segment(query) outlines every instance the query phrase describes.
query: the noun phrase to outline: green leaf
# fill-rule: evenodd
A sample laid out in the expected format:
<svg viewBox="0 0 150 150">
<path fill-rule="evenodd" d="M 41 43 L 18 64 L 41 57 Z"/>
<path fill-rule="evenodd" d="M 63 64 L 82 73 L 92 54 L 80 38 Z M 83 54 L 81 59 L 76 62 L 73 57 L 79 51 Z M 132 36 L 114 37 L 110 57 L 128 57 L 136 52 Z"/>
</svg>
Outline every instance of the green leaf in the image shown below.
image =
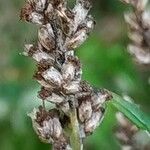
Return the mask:
<svg viewBox="0 0 150 150">
<path fill-rule="evenodd" d="M 113 97 L 113 99 L 110 103 L 118 109 L 118 111 L 122 112 L 126 117 L 138 127 L 141 129 L 146 130 L 150 132 L 150 117 L 148 115 L 141 111 L 139 107 L 137 106 L 139 105 L 137 105 L 132 102 L 127 101 L 125 100 L 121 97 L 116 94 L 112 93 Z"/>
</svg>

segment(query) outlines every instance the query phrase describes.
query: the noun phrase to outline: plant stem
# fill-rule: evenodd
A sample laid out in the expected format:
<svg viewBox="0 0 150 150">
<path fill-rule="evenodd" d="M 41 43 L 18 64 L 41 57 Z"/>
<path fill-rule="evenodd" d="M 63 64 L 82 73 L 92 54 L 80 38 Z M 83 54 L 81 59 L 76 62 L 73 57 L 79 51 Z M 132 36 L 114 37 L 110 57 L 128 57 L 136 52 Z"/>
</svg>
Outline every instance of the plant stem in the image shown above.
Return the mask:
<svg viewBox="0 0 150 150">
<path fill-rule="evenodd" d="M 82 139 L 80 139 L 80 134 L 79 123 L 78 122 L 76 108 L 74 107 L 72 107 L 70 113 L 70 118 L 71 126 L 72 132 L 71 130 L 70 140 L 71 148 L 74 150 L 82 150 L 83 148 Z"/>
</svg>

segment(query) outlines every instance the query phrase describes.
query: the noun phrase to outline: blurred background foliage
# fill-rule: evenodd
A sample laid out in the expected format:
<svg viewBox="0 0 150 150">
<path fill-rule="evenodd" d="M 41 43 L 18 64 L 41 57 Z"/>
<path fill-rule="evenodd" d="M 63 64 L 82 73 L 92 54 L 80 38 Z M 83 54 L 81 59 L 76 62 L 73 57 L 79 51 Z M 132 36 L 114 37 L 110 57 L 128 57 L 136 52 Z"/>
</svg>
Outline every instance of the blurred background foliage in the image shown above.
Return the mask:
<svg viewBox="0 0 150 150">
<path fill-rule="evenodd" d="M 33 109 L 31 108 L 38 106 L 40 102 L 36 95 L 39 89 L 39 85 L 31 78 L 35 70 L 35 63 L 30 58 L 26 58 L 20 55 L 23 50 L 23 45 L 26 43 L 31 43 L 36 41 L 37 30 L 33 25 L 22 22 L 19 19 L 20 8 L 23 6 L 24 0 L 0 0 L 0 76 L 0 150 L 46 150 L 50 149 L 51 146 L 41 143 L 33 131 L 31 125 L 31 120 L 25 115 Z M 97 23 L 94 31 L 85 43 L 77 52 L 80 59 L 83 65 L 83 79 L 88 80 L 93 86 L 106 88 L 115 92 L 121 95 L 128 95 L 134 99 L 141 107 L 145 111 L 149 113 L 150 99 L 149 101 L 150 91 L 149 80 L 150 70 L 147 66 L 140 66 L 134 63 L 132 59 L 127 52 L 126 47 L 128 42 L 127 33 L 127 29 L 123 19 L 123 13 L 127 8 L 117 0 L 93 0 L 93 8 L 91 12 L 95 18 Z M 93 135 L 88 138 L 85 142 L 85 150 L 119 150 L 119 145 L 114 136 L 113 131 L 116 125 L 115 114 L 115 108 L 108 108 L 105 119 L 102 124 Z"/>
</svg>

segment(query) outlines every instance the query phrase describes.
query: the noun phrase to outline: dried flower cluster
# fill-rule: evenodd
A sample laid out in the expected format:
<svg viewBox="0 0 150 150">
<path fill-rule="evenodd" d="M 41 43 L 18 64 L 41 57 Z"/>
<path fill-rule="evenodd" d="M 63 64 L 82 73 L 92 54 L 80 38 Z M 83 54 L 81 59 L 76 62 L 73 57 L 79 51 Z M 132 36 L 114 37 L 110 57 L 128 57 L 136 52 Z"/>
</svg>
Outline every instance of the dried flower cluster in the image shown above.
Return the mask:
<svg viewBox="0 0 150 150">
<path fill-rule="evenodd" d="M 132 42 L 128 47 L 129 53 L 130 53 L 135 56 L 136 61 L 140 63 L 141 64 L 150 64 L 150 11 L 145 9 L 148 3 L 148 0 L 120 0 L 127 4 L 131 5 L 133 9 L 133 11 L 125 14 L 125 20 L 128 25 L 129 29 L 129 37 Z"/>
<path fill-rule="evenodd" d="M 116 129 L 116 136 L 119 141 L 121 145 L 121 150 L 149 150 L 150 148 L 150 141 L 149 137 L 147 133 L 143 131 L 141 131 L 126 118 L 125 117 L 122 113 L 117 113 L 116 116 L 118 124 L 118 127 Z M 143 141 L 145 142 L 142 142 Z"/>
<path fill-rule="evenodd" d="M 21 14 L 21 19 L 31 23 L 37 24 L 39 28 L 38 31 L 38 42 L 35 44 L 29 44 L 25 45 L 25 50 L 23 55 L 32 57 L 37 63 L 37 70 L 34 77 L 41 85 L 41 90 L 38 95 L 42 99 L 43 105 L 33 111 L 30 115 L 32 119 L 34 129 L 42 141 L 53 144 L 54 149 L 62 150 L 71 149 L 69 133 L 66 133 L 66 128 L 69 128 L 71 123 L 70 112 L 74 109 L 77 115 L 77 119 L 79 131 L 79 137 L 81 140 L 93 132 L 100 123 L 104 115 L 104 110 L 103 104 L 108 100 L 112 98 L 110 93 L 105 90 L 95 90 L 86 82 L 81 80 L 82 70 L 80 62 L 77 56 L 75 56 L 74 51 L 77 48 L 85 41 L 88 36 L 89 32 L 93 29 L 94 25 L 93 19 L 88 13 L 91 7 L 91 6 L 88 0 L 76 0 L 76 3 L 73 9 L 68 8 L 66 0 L 28 0 L 25 5 L 22 9 Z M 48 110 L 44 106 L 46 102 L 50 102 L 54 104 L 55 108 Z"/>
</svg>

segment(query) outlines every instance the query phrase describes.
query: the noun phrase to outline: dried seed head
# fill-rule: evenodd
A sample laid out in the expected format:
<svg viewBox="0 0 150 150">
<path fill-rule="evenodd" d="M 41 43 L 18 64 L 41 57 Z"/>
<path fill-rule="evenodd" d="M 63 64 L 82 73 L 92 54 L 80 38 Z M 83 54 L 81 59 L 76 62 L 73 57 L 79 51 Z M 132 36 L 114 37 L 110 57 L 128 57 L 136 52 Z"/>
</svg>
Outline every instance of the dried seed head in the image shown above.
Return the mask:
<svg viewBox="0 0 150 150">
<path fill-rule="evenodd" d="M 139 132 L 137 127 L 135 126 L 130 122 L 125 117 L 122 113 L 117 113 L 116 116 L 118 124 L 118 125 L 115 130 L 116 131 L 115 134 L 120 143 L 122 147 L 130 147 L 132 149 L 146 149 L 144 147 L 148 146 L 144 144 L 143 143 L 141 148 L 139 148 L 140 142 L 139 144 L 139 141 L 137 145 L 135 138 L 138 132 Z"/>
<path fill-rule="evenodd" d="M 95 22 L 92 16 L 90 15 L 89 15 L 86 20 L 84 24 L 86 24 L 87 30 L 90 30 L 87 32 L 89 32 L 94 28 Z"/>
<path fill-rule="evenodd" d="M 150 64 L 150 53 L 148 49 L 146 50 L 142 48 L 135 45 L 129 45 L 128 48 L 129 52 L 133 55 L 134 55 L 136 59 L 139 63 L 146 64 Z"/>
<path fill-rule="evenodd" d="M 32 4 L 33 3 L 27 2 L 23 8 L 22 7 L 20 17 L 22 20 L 29 21 L 29 18 L 31 14 L 34 10 L 34 8 Z"/>
<path fill-rule="evenodd" d="M 96 91 L 93 93 L 91 101 L 92 101 L 92 107 L 98 109 L 100 107 L 102 107 L 105 102 L 112 99 L 112 95 L 106 90 L 102 90 L 104 89 L 97 91 Z"/>
<path fill-rule="evenodd" d="M 93 112 L 91 118 L 85 122 L 85 132 L 86 134 L 90 134 L 94 132 L 94 131 L 99 125 L 103 119 L 103 112 L 102 114 L 101 110 L 96 110 L 98 111 Z"/>
<path fill-rule="evenodd" d="M 120 0 L 125 3 L 130 4 L 134 7 L 139 11 L 143 11 L 145 8 L 148 2 L 148 0 Z"/>
<path fill-rule="evenodd" d="M 51 26 L 42 26 L 39 31 L 38 34 L 39 41 L 42 45 L 42 46 L 48 50 L 52 51 L 53 50 L 55 49 L 55 41 L 54 36 L 52 31 Z"/>
<path fill-rule="evenodd" d="M 78 25 L 77 31 L 76 32 L 72 38 L 67 39 L 66 44 L 66 46 L 67 48 L 73 50 L 71 49 L 75 49 L 77 48 L 87 39 L 88 35 L 88 33 L 92 30 L 94 26 L 94 22 L 91 16 L 88 16 L 85 21 Z"/>
<path fill-rule="evenodd" d="M 32 113 L 29 114 L 30 118 L 31 117 L 33 125 L 33 127 L 36 132 L 41 140 L 46 142 L 50 143 L 55 140 L 60 138 L 59 137 L 62 135 L 62 129 L 61 124 L 58 117 L 57 110 L 52 110 L 49 112 L 48 112 L 41 107 L 40 108 L 39 110 L 34 109 Z"/>
<path fill-rule="evenodd" d="M 125 13 L 124 17 L 126 22 L 127 24 L 128 22 L 129 28 L 139 30 L 140 28 L 140 27 L 136 19 L 136 18 L 135 14 L 131 13 Z"/>
<path fill-rule="evenodd" d="M 44 23 L 44 19 L 43 15 L 36 12 L 32 12 L 29 16 L 28 21 L 29 19 L 29 23 L 30 22 L 41 25 Z"/>
<path fill-rule="evenodd" d="M 55 92 L 57 92 L 52 89 L 43 87 L 42 86 L 41 91 L 38 92 L 38 96 L 43 100 L 45 101 L 49 101 L 50 102 L 58 105 L 59 104 L 63 104 L 61 103 L 65 102 L 65 98 L 62 94 L 58 93 L 53 93 Z"/>
<path fill-rule="evenodd" d="M 65 101 L 65 98 L 61 95 L 57 95 L 59 94 L 52 93 L 52 95 L 46 98 L 47 101 L 57 104 L 59 104 Z"/>
<path fill-rule="evenodd" d="M 119 124 L 120 125 L 123 127 L 124 127 L 128 126 L 128 122 L 127 121 L 123 115 L 122 113 L 116 113 L 116 117 L 117 121 Z"/>
<path fill-rule="evenodd" d="M 84 29 L 82 29 L 76 33 L 72 39 L 69 39 L 68 43 L 67 41 L 67 48 L 73 50 L 71 49 L 75 49 L 79 47 L 87 38 L 88 37 L 86 32 L 88 32 Z"/>
<path fill-rule="evenodd" d="M 144 34 L 144 39 L 146 44 L 150 47 L 150 41 L 149 43 L 150 39 L 150 29 L 149 29 L 145 31 Z"/>
<path fill-rule="evenodd" d="M 64 103 L 64 101 L 57 106 L 63 111 L 61 112 L 63 112 L 67 115 L 69 115 L 70 109 L 69 103 L 67 102 L 65 102 L 69 100 L 66 98 L 65 101 Z"/>
<path fill-rule="evenodd" d="M 43 24 L 41 23 L 45 20 L 44 19 L 42 14 L 39 14 L 39 12 L 42 13 L 43 13 L 43 12 L 45 8 L 46 2 L 48 0 L 28 0 L 25 6 L 22 8 L 20 17 L 22 17 L 20 18 L 26 21 L 38 24 Z"/>
<path fill-rule="evenodd" d="M 52 0 L 51 3 L 52 4 L 54 8 L 59 8 L 57 9 L 61 8 L 65 8 L 66 6 L 66 1 L 64 0 Z"/>
<path fill-rule="evenodd" d="M 23 55 L 26 56 L 31 56 L 31 58 L 37 49 L 35 49 L 33 44 L 26 44 L 24 50 Z"/>
<path fill-rule="evenodd" d="M 49 88 L 53 89 L 53 87 L 42 78 L 41 75 L 36 74 L 32 77 L 34 77 L 40 85 L 46 88 Z"/>
<path fill-rule="evenodd" d="M 21 19 L 26 21 L 29 22 L 37 24 L 42 25 L 44 21 L 44 19 L 43 15 L 35 11 L 35 3 L 31 2 L 27 2 L 25 6 L 22 8 L 20 17 Z"/>
<path fill-rule="evenodd" d="M 144 10 L 148 2 L 148 0 L 138 0 L 137 5 L 136 3 L 137 10 L 141 11 L 145 11 Z"/>
<path fill-rule="evenodd" d="M 79 82 L 77 81 L 73 81 L 67 84 L 64 84 L 63 87 L 64 92 L 67 94 L 74 94 L 78 92 L 79 92 L 80 88 Z"/>
<path fill-rule="evenodd" d="M 73 79 L 79 81 L 81 80 L 81 73 L 82 75 L 81 70 L 81 66 L 79 61 L 77 57 L 70 56 L 66 56 L 66 60 L 62 66 L 62 74 L 64 81 L 68 83 L 69 82 L 73 80 Z"/>
<path fill-rule="evenodd" d="M 68 143 L 68 139 L 66 140 L 67 139 L 63 136 L 58 139 L 60 140 L 55 141 L 53 144 L 53 149 L 56 150 L 72 150 L 72 149 Z"/>
<path fill-rule="evenodd" d="M 51 3 L 48 3 L 48 6 L 45 12 L 46 15 L 48 19 L 52 20 L 54 17 L 54 13 L 55 11 Z"/>
<path fill-rule="evenodd" d="M 81 139 L 86 136 L 87 133 L 92 133 L 99 124 L 99 122 L 103 116 L 102 105 L 108 98 L 109 93 L 100 91 L 96 93 L 92 87 L 87 83 L 85 81 L 81 81 L 82 71 L 81 65 L 79 59 L 75 56 L 74 49 L 79 47 L 87 38 L 90 32 L 94 26 L 94 22 L 92 17 L 87 15 L 91 6 L 88 0 L 76 0 L 76 4 L 73 9 L 69 9 L 66 4 L 66 0 L 29 0 L 21 12 L 21 18 L 26 21 L 34 23 L 39 24 L 38 35 L 38 41 L 36 45 L 29 44 L 25 46 L 25 50 L 24 55 L 32 57 L 37 63 L 37 70 L 34 76 L 36 79 L 42 86 L 41 91 L 37 94 L 43 101 L 43 106 L 36 110 L 30 115 L 33 123 L 33 126 L 38 136 L 44 141 L 48 142 L 48 143 L 52 142 L 54 150 L 71 150 L 70 145 L 70 140 L 64 129 L 69 127 L 70 123 L 70 111 L 75 108 L 78 113 L 77 120 L 78 118 Z M 45 110 L 46 102 L 50 102 L 54 104 L 55 109 L 49 111 Z"/>
<path fill-rule="evenodd" d="M 81 81 L 80 85 L 82 93 L 83 92 L 91 93 L 93 90 L 93 89 L 89 83 L 85 81 Z"/>
<path fill-rule="evenodd" d="M 48 55 L 48 54 L 44 52 L 39 51 L 32 56 L 34 60 L 35 59 L 37 62 L 43 62 L 45 65 L 45 63 L 52 64 L 54 63 L 54 58 L 50 55 Z"/>
<path fill-rule="evenodd" d="M 44 12 L 42 11 L 46 8 L 45 7 L 47 0 L 33 0 L 35 5 L 35 10 L 39 12 Z"/>
<path fill-rule="evenodd" d="M 132 43 L 128 46 L 128 50 L 130 54 L 132 54 L 135 58 L 136 61 L 141 64 L 150 64 L 150 43 L 149 45 L 150 37 L 150 21 L 149 17 L 150 15 L 149 11 L 146 10 L 146 6 L 148 2 L 148 0 L 122 0 L 122 1 L 127 3 L 133 6 L 134 8 L 134 10 L 130 13 L 126 13 L 125 16 L 125 20 L 127 23 L 129 27 L 129 35 L 128 33 L 130 40 L 131 38 Z"/>
<path fill-rule="evenodd" d="M 42 73 L 43 78 L 51 84 L 57 87 L 60 87 L 63 82 L 63 80 L 62 76 L 58 70 L 53 67 L 50 67 L 49 69 Z"/>
<path fill-rule="evenodd" d="M 142 44 L 143 40 L 143 38 L 141 34 L 137 32 L 131 32 L 133 33 L 129 33 L 128 35 L 131 40 L 135 43 Z"/>
<path fill-rule="evenodd" d="M 83 101 L 79 107 L 78 112 L 80 121 L 83 122 L 84 122 L 89 119 L 91 118 L 92 114 L 92 109 L 91 102 L 87 100 L 85 101 Z"/>
<path fill-rule="evenodd" d="M 63 65 L 62 68 L 62 73 L 63 79 L 67 82 L 68 82 L 74 79 L 75 73 L 75 67 L 73 63 L 71 62 L 66 61 Z"/>
<path fill-rule="evenodd" d="M 78 0 L 76 5 L 75 6 L 73 10 L 74 15 L 75 13 L 74 22 L 74 31 L 75 31 L 80 23 L 84 21 L 87 16 L 88 13 L 91 6 L 88 0 L 87 1 L 83 0 Z"/>
<path fill-rule="evenodd" d="M 48 119 L 50 120 L 43 121 L 43 126 L 38 128 L 39 133 L 40 131 L 41 136 L 47 138 L 45 139 L 52 137 L 52 139 L 56 139 L 54 138 L 58 139 L 62 133 L 62 130 L 61 125 L 58 119 L 59 118 L 54 118 L 52 119 Z"/>
<path fill-rule="evenodd" d="M 144 27 L 148 29 L 150 29 L 150 11 L 144 11 L 142 14 L 142 20 L 141 20 L 143 24 Z"/>
<path fill-rule="evenodd" d="M 38 92 L 38 96 L 43 100 L 46 100 L 47 97 L 51 96 L 52 92 L 52 90 L 48 88 L 42 87 L 41 86 L 41 90 Z"/>
<path fill-rule="evenodd" d="M 43 64 L 44 61 L 50 64 L 53 64 L 55 60 L 54 61 L 54 56 L 51 54 L 49 54 L 44 51 L 43 52 L 43 47 L 35 46 L 32 44 L 26 44 L 25 47 L 25 51 L 23 53 L 24 56 L 29 56 L 33 58 L 33 59 L 39 63 L 40 62 L 42 62 Z"/>
</svg>

